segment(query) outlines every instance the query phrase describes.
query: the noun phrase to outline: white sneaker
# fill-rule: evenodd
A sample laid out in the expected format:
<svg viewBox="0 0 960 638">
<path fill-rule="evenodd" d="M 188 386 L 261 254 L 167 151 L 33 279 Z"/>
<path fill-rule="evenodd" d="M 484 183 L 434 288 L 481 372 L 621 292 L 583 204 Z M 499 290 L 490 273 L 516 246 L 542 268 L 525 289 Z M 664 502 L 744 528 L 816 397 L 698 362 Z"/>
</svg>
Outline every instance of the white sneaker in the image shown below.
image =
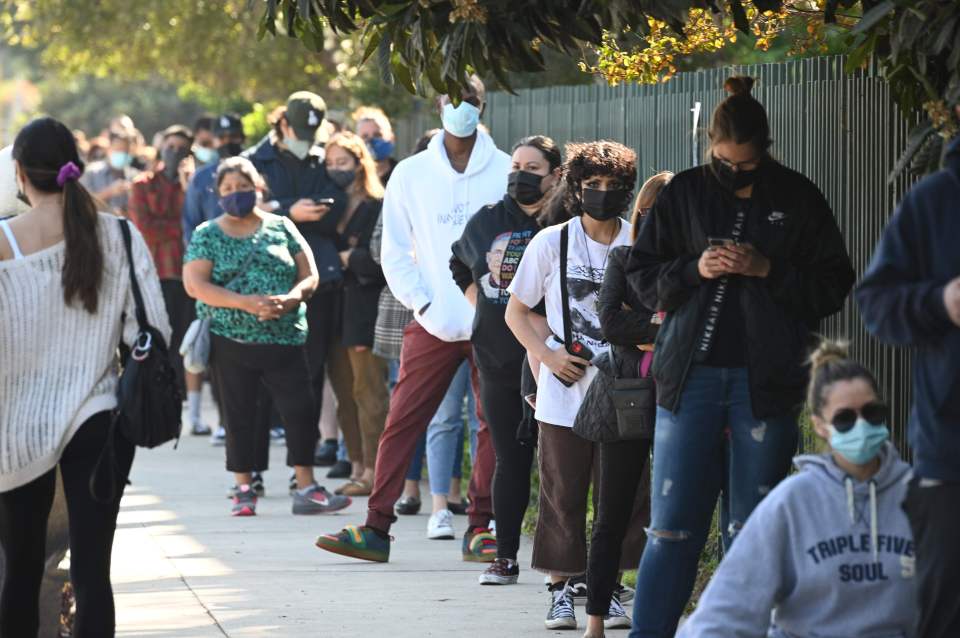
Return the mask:
<svg viewBox="0 0 960 638">
<path fill-rule="evenodd" d="M 550 630 L 565 629 L 577 629 L 577 622 L 574 609 L 572 591 L 567 583 L 559 583 L 548 587 L 551 597 L 551 606 L 545 621 L 545 627 Z"/>
<path fill-rule="evenodd" d="M 450 540 L 455 538 L 453 523 L 453 513 L 447 509 L 444 509 L 432 514 L 428 522 L 428 526 L 427 535 L 429 539 L 440 540 L 438 539 Z"/>
<path fill-rule="evenodd" d="M 607 629 L 629 629 L 631 626 L 631 620 L 627 615 L 620 599 L 619 593 L 615 591 L 612 597 L 608 613 L 604 618 L 604 627 Z"/>
</svg>

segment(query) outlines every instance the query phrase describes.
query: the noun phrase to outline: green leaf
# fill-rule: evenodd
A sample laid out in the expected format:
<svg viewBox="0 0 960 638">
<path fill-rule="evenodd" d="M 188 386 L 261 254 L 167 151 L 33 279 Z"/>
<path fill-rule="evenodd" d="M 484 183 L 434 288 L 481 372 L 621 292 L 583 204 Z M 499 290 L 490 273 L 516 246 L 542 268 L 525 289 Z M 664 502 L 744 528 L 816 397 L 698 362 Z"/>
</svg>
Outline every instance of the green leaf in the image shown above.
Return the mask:
<svg viewBox="0 0 960 638">
<path fill-rule="evenodd" d="M 935 133 L 933 125 L 929 120 L 925 120 L 916 126 L 909 134 L 906 146 L 895 164 L 888 177 L 888 182 L 892 183 L 896 181 L 907 167 L 911 164 L 913 160 L 924 144 L 929 136 Z"/>
<path fill-rule="evenodd" d="M 402 61 L 399 55 L 394 55 L 392 62 L 393 76 L 396 81 L 411 94 L 417 94 L 416 87 L 412 79 L 409 67 Z"/>
<path fill-rule="evenodd" d="M 369 33 L 367 39 L 367 43 L 360 64 L 365 64 L 378 48 L 381 41 L 382 32 L 379 28 Z"/>
<path fill-rule="evenodd" d="M 896 9 L 896 4 L 894 0 L 885 0 L 865 13 L 860 20 L 850 32 L 855 34 L 866 32 L 888 17 Z"/>
</svg>

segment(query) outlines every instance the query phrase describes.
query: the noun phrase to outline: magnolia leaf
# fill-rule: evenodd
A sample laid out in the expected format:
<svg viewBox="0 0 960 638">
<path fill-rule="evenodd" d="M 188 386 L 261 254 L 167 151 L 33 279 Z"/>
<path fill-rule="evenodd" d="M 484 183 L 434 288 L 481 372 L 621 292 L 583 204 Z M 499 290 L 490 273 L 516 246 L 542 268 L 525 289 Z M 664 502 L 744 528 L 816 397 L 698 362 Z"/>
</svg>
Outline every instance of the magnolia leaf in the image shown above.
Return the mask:
<svg viewBox="0 0 960 638">
<path fill-rule="evenodd" d="M 896 9 L 896 4 L 894 0 L 885 0 L 865 13 L 858 23 L 854 27 L 850 32 L 855 34 L 866 32 L 888 17 Z"/>
<path fill-rule="evenodd" d="M 888 177 L 888 182 L 895 182 L 904 170 L 911 164 L 915 157 L 922 147 L 929 136 L 935 133 L 933 125 L 929 120 L 925 120 L 916 126 L 909 134 L 906 146 L 895 164 Z"/>
</svg>

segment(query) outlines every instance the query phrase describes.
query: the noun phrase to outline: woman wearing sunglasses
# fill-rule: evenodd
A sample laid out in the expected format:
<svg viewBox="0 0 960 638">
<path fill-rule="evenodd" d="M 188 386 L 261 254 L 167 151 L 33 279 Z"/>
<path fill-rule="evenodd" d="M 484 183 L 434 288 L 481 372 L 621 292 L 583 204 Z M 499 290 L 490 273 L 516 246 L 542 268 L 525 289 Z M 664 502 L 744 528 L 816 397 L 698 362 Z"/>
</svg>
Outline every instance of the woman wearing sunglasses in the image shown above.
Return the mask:
<svg viewBox="0 0 960 638">
<path fill-rule="evenodd" d="M 889 441 L 888 409 L 878 396 L 878 385 L 872 373 L 848 357 L 845 346 L 826 342 L 813 354 L 808 403 L 814 430 L 828 448 L 824 454 L 800 456 L 793 461 L 800 472 L 782 482 L 755 510 L 705 592 L 695 613 L 678 633 L 678 638 L 698 636 L 808 638 L 815 636 L 851 636 L 908 637 L 914 635 L 914 545 L 908 521 L 902 509 L 910 469 Z"/>
</svg>

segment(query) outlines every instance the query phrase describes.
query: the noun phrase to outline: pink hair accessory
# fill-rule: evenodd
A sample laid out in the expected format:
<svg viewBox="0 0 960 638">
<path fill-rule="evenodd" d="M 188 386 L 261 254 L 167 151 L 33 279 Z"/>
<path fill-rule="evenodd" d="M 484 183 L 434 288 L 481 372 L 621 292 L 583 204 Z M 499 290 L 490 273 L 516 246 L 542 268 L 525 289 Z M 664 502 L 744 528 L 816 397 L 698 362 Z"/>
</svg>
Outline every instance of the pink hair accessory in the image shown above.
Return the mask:
<svg viewBox="0 0 960 638">
<path fill-rule="evenodd" d="M 59 187 L 63 187 L 67 181 L 77 180 L 81 176 L 82 172 L 78 166 L 73 161 L 69 161 L 60 168 L 56 181 Z"/>
</svg>

